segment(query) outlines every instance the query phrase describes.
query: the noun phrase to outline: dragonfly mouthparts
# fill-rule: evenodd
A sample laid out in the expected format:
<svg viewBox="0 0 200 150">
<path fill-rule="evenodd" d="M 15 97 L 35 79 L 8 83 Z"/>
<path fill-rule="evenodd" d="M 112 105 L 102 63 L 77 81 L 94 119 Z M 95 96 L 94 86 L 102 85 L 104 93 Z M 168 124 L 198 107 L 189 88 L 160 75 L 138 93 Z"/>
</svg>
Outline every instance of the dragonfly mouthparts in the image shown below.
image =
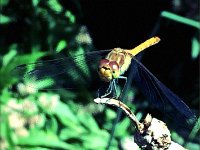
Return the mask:
<svg viewBox="0 0 200 150">
<path fill-rule="evenodd" d="M 105 66 L 101 67 L 106 70 L 110 70 L 110 68 Z"/>
</svg>

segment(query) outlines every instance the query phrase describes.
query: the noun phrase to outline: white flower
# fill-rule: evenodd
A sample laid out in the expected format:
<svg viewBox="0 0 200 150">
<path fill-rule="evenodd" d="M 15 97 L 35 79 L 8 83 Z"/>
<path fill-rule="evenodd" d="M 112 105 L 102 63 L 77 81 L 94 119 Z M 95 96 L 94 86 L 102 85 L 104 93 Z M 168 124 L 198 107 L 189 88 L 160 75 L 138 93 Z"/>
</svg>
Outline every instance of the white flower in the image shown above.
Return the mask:
<svg viewBox="0 0 200 150">
<path fill-rule="evenodd" d="M 17 86 L 17 87 L 19 91 L 22 95 L 30 94 L 34 94 L 39 91 L 37 89 L 36 83 L 32 83 L 26 82 L 25 84 L 23 83 L 19 83 Z"/>
<path fill-rule="evenodd" d="M 17 99 L 13 98 L 12 97 L 9 101 L 8 99 L 8 102 L 6 106 L 5 104 L 4 111 L 8 113 L 19 111 L 23 110 L 22 109 L 22 105 L 18 103 L 17 104 Z"/>
<path fill-rule="evenodd" d="M 92 42 L 92 40 L 88 32 L 86 27 L 84 26 L 83 25 L 80 29 L 80 31 L 78 35 L 75 37 L 77 38 L 75 38 L 77 43 L 82 44 L 91 44 Z"/>
<path fill-rule="evenodd" d="M 39 98 L 39 102 L 44 109 L 50 112 L 54 112 L 55 109 L 59 101 L 60 97 L 59 95 L 44 94 L 42 94 Z"/>
<path fill-rule="evenodd" d="M 35 127 L 35 126 L 39 125 L 43 122 L 43 118 L 42 115 L 35 115 L 31 117 L 30 117 L 28 121 L 29 124 L 31 128 Z"/>
<path fill-rule="evenodd" d="M 5 140 L 7 139 L 1 138 L 0 139 L 0 150 L 7 150 L 9 145 L 8 146 L 8 142 Z"/>
<path fill-rule="evenodd" d="M 21 128 L 17 128 L 15 131 L 16 135 L 23 137 L 25 137 L 29 135 L 29 131 L 25 128 L 23 127 Z"/>
<path fill-rule="evenodd" d="M 28 99 L 25 99 L 22 104 L 22 108 L 24 112 L 27 112 L 32 114 L 38 111 L 38 108 L 36 104 L 32 101 Z"/>
<path fill-rule="evenodd" d="M 26 122 L 25 118 L 22 117 L 20 113 L 13 113 L 9 115 L 8 118 L 9 123 L 10 127 L 14 129 L 24 127 L 24 126 L 26 123 Z"/>
</svg>

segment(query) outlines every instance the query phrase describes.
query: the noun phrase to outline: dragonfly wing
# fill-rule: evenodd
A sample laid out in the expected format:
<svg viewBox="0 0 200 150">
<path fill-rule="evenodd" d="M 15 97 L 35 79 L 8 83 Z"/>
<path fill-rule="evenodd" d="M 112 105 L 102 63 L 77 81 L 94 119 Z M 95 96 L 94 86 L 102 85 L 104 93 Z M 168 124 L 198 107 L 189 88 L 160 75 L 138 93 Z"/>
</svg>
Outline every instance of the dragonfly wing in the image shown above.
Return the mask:
<svg viewBox="0 0 200 150">
<path fill-rule="evenodd" d="M 75 88 L 80 85 L 85 81 L 86 81 L 90 80 L 92 75 L 95 77 L 97 77 L 91 73 L 96 73 L 97 75 L 98 64 L 100 59 L 106 55 L 110 50 L 104 50 L 100 51 L 96 51 L 78 55 L 73 57 L 66 57 L 53 60 L 50 60 L 33 63 L 20 65 L 11 71 L 13 75 L 23 79 L 28 80 L 29 83 L 40 82 L 42 83 L 43 80 L 49 79 L 53 79 L 54 83 L 52 87 L 48 88 L 49 89 L 66 88 Z"/>
<path fill-rule="evenodd" d="M 22 77 L 26 79 L 33 79 L 38 80 L 43 79 L 48 76 L 48 77 L 52 77 L 62 73 L 65 71 L 64 61 L 61 57 L 61 59 L 50 60 L 44 61 L 33 63 L 27 64 L 23 64 L 18 66 L 12 70 L 12 74 L 18 76 L 18 77 Z M 70 60 L 66 59 L 66 62 Z"/>
<path fill-rule="evenodd" d="M 192 128 L 197 120 L 197 119 L 195 115 L 185 103 L 175 94 L 168 88 L 155 77 L 144 65 L 137 60 L 138 59 L 133 58 L 133 66 L 135 69 L 135 80 L 137 85 L 148 99 L 158 108 L 171 118 L 180 124 L 187 128 Z"/>
</svg>

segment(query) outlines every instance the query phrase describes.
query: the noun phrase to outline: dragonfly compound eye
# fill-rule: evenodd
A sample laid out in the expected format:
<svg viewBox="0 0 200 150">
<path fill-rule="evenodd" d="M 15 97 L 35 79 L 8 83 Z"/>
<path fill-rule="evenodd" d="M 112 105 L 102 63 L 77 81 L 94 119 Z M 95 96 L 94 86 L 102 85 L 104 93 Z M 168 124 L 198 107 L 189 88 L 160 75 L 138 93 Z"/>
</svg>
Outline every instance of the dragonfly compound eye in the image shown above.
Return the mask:
<svg viewBox="0 0 200 150">
<path fill-rule="evenodd" d="M 120 74 L 120 71 L 118 63 L 115 61 L 111 61 L 109 64 L 110 67 L 112 71 L 112 74 L 113 78 L 118 78 Z"/>
<path fill-rule="evenodd" d="M 99 68 L 103 67 L 104 66 L 109 64 L 109 60 L 105 59 L 102 59 L 99 64 Z"/>
<path fill-rule="evenodd" d="M 100 77 L 103 81 L 110 82 L 108 81 L 112 80 L 112 74 L 111 69 L 109 65 L 109 60 L 105 59 L 102 59 L 100 62 L 98 72 Z"/>
</svg>

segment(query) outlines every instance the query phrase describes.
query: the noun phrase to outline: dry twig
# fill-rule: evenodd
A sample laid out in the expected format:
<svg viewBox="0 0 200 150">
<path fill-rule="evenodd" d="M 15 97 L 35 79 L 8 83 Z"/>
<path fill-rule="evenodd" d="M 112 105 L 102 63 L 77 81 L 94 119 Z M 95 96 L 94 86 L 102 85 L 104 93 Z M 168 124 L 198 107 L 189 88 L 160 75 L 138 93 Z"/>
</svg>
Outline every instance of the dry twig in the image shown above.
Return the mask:
<svg viewBox="0 0 200 150">
<path fill-rule="evenodd" d="M 162 121 L 152 117 L 149 113 L 141 124 L 140 122 L 139 122 L 134 114 L 125 104 L 120 101 L 115 99 L 105 98 L 98 98 L 94 99 L 94 102 L 103 104 L 112 105 L 122 109 L 125 114 L 129 117 L 135 126 L 137 130 L 137 131 L 134 135 L 134 140 L 137 145 L 142 149 L 153 150 L 187 150 L 180 145 L 176 143 L 171 140 L 171 135 L 169 129 L 168 129 L 166 124 Z"/>
</svg>

